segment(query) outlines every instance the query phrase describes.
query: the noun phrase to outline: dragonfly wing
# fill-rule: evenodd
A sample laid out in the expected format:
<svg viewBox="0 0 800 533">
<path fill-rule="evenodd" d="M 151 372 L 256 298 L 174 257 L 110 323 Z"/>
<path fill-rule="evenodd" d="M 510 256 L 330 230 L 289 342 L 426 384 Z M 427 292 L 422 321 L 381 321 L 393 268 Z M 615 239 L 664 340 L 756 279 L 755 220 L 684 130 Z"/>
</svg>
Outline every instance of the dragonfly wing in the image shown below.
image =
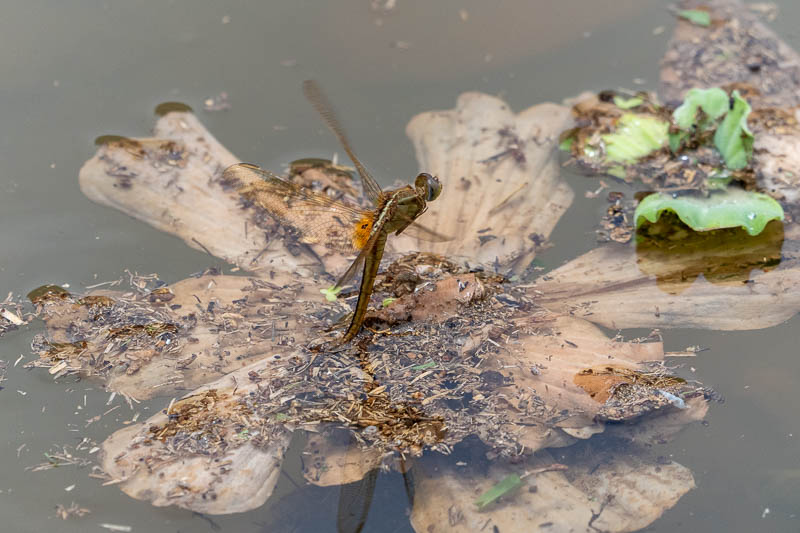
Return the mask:
<svg viewBox="0 0 800 533">
<path fill-rule="evenodd" d="M 416 222 L 411 222 L 407 227 L 401 230 L 402 233 L 408 236 L 429 242 L 445 242 L 453 240 L 453 237 L 442 234 L 430 229 Z"/>
<path fill-rule="evenodd" d="M 352 483 L 341 485 L 337 514 L 337 533 L 360 533 L 364 528 L 373 498 L 379 469 L 372 469 L 359 481 Z"/>
<path fill-rule="evenodd" d="M 321 116 L 326 124 L 338 139 L 354 164 L 361 178 L 364 191 L 368 198 L 372 201 L 374 205 L 378 205 L 381 192 L 381 188 L 352 150 L 350 143 L 345 134 L 343 129 L 334 112 L 332 107 L 318 84 L 312 80 L 306 80 L 303 85 L 304 94 L 309 101 Z"/>
<path fill-rule="evenodd" d="M 359 254 L 346 271 L 335 284 L 334 289 L 337 289 L 343 287 L 348 284 L 351 279 L 358 273 L 369 251 L 369 246 L 366 246 Z"/>
<path fill-rule="evenodd" d="M 225 169 L 223 176 L 223 182 L 235 187 L 241 196 L 269 212 L 277 221 L 294 229 L 300 234 L 300 242 L 311 244 L 320 244 L 331 250 L 350 255 L 360 253 L 369 240 L 374 220 L 374 212 L 362 209 L 334 199 L 326 195 L 285 180 L 271 172 L 250 164 L 237 164 Z"/>
</svg>

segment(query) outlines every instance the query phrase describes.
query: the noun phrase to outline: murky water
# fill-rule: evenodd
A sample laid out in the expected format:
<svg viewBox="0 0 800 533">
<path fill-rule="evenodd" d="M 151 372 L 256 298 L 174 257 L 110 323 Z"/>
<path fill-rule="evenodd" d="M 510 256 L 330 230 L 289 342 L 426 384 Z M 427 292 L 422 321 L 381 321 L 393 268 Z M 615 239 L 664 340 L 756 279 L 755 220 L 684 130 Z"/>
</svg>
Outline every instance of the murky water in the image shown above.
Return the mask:
<svg viewBox="0 0 800 533">
<path fill-rule="evenodd" d="M 460 91 L 478 90 L 503 96 L 515 110 L 589 90 L 619 87 L 656 88 L 659 61 L 674 23 L 665 3 L 651 0 L 582 0 L 505 3 L 398 1 L 395 9 L 387 14 L 371 11 L 365 0 L 347 3 L 291 2 L 7 2 L 0 23 L 0 67 L 2 71 L 0 141 L 0 288 L 22 294 L 43 283 L 67 284 L 74 289 L 122 276 L 124 270 L 156 272 L 169 283 L 223 262 L 189 249 L 179 241 L 115 211 L 89 202 L 77 188 L 77 169 L 95 152 L 91 141 L 100 134 L 148 135 L 156 105 L 167 100 L 189 103 L 216 137 L 243 159 L 276 169 L 298 157 L 329 154 L 340 149 L 299 93 L 302 79 L 313 77 L 325 84 L 361 156 L 385 182 L 415 174 L 417 167 L 403 128 L 410 117 L 423 110 L 451 108 Z M 164 399 L 129 407 L 88 381 L 53 381 L 45 371 L 25 371 L 31 337 L 42 329 L 38 323 L 2 338 L 0 356 L 10 367 L 0 395 L 0 530 L 9 532 L 102 531 L 100 523 L 130 525 L 134 531 L 270 531 L 278 520 L 286 531 L 334 531 L 338 490 L 303 486 L 296 446 L 292 446 L 274 497 L 262 508 L 238 515 L 207 518 L 174 508 L 154 508 L 86 476 L 90 469 L 66 466 L 38 473 L 25 468 L 46 461 L 43 454 L 61 445 L 76 446 L 85 438 L 101 441 L 140 411 L 142 419 L 164 406 Z M 725 397 L 725 403 L 712 405 L 706 424 L 690 426 L 658 452 L 692 469 L 698 486 L 648 530 L 653 531 L 796 531 L 800 526 L 800 421 L 795 394 L 800 377 L 796 338 L 800 319 L 767 330 L 719 333 L 696 330 L 674 330 L 665 333 L 667 351 L 698 345 L 710 348 L 695 358 L 674 361 Z M 597 182 L 568 175 L 577 198 L 551 237 L 556 246 L 538 259 L 550 268 L 594 246 L 594 225 L 607 206 L 583 197 Z M 396 473 L 379 477 L 367 531 L 410 531 L 402 477 Z M 774 27 L 789 44 L 800 49 L 800 39 L 791 23 L 800 17 L 800 4 L 785 0 Z M 60 521 L 54 506 L 74 502 L 91 510 L 89 517 Z M 203 100 L 227 91 L 233 108 L 223 112 L 202 112 Z M 116 407 L 99 421 L 86 426 L 89 418 Z M 627 338 L 647 332 L 625 331 Z"/>
</svg>

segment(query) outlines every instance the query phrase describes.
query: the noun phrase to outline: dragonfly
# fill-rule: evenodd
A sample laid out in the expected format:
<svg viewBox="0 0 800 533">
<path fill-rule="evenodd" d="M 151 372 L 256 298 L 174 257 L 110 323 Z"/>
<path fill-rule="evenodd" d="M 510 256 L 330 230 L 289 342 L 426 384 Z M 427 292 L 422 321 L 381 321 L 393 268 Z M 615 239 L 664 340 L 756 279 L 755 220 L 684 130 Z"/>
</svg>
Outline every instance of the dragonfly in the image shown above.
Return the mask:
<svg viewBox="0 0 800 533">
<path fill-rule="evenodd" d="M 404 232 L 429 241 L 443 241 L 449 238 L 414 222 L 427 208 L 427 203 L 436 200 L 443 189 L 438 178 L 426 172 L 417 175 L 414 184 L 384 191 L 356 155 L 332 107 L 318 84 L 311 79 L 303 83 L 304 95 L 320 115 L 327 126 L 335 135 L 354 165 L 361 180 L 363 192 L 373 205 L 369 210 L 299 185 L 255 165 L 241 163 L 230 166 L 223 172 L 223 180 L 235 185 L 240 195 L 263 208 L 281 223 L 298 232 L 300 242 L 308 244 L 320 244 L 333 251 L 357 257 L 331 290 L 337 294 L 362 268 L 362 276 L 356 306 L 349 326 L 339 342 L 346 343 L 355 337 L 363 325 L 388 236 L 392 233 L 398 235 Z"/>
</svg>

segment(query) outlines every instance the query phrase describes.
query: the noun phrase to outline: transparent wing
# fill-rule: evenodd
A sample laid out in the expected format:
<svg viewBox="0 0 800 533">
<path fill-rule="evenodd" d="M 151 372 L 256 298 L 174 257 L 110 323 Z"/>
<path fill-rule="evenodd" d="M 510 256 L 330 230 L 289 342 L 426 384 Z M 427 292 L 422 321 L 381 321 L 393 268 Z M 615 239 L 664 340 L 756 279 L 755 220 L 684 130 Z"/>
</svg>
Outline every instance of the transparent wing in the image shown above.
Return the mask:
<svg viewBox="0 0 800 533">
<path fill-rule="evenodd" d="M 416 222 L 413 222 L 405 228 L 402 233 L 408 236 L 416 238 L 423 241 L 432 242 L 445 242 L 453 240 L 453 237 L 441 234 L 422 225 Z"/>
<path fill-rule="evenodd" d="M 381 189 L 375 180 L 367 170 L 363 164 L 354 153 L 341 125 L 333 111 L 332 107 L 319 86 L 314 80 L 306 80 L 303 84 L 303 88 L 305 96 L 321 116 L 326 124 L 336 136 L 354 164 L 361 178 L 364 191 L 368 198 L 376 205 L 378 205 Z"/>
<path fill-rule="evenodd" d="M 357 482 L 341 485 L 337 514 L 337 533 L 358 533 L 363 530 L 373 499 L 378 473 L 378 469 L 372 469 L 362 479 Z"/>
<path fill-rule="evenodd" d="M 226 169 L 223 174 L 223 181 L 235 187 L 242 197 L 265 209 L 278 221 L 296 230 L 300 235 L 300 242 L 311 244 L 320 244 L 331 250 L 346 254 L 356 254 L 362 251 L 368 242 L 374 221 L 374 212 L 358 208 L 285 180 L 271 172 L 249 164 L 236 164 Z"/>
</svg>

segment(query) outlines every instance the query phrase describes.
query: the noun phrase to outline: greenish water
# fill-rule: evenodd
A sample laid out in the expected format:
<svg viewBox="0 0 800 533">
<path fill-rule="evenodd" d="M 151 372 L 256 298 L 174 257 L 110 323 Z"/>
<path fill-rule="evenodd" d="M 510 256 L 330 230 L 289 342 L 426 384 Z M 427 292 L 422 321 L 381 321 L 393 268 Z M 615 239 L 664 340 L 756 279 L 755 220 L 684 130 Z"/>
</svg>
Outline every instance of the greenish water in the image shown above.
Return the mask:
<svg viewBox="0 0 800 533">
<path fill-rule="evenodd" d="M 652 0 L 588 0 L 508 2 L 400 0 L 388 15 L 370 11 L 368 0 L 347 3 L 296 1 L 40 2 L 6 1 L 0 23 L 0 117 L 0 288 L 20 294 L 44 283 L 69 284 L 73 289 L 122 276 L 124 270 L 156 272 L 169 283 L 220 262 L 116 211 L 90 203 L 77 188 L 77 170 L 94 152 L 93 139 L 102 134 L 146 136 L 153 122 L 153 109 L 164 100 L 189 103 L 213 134 L 242 159 L 276 169 L 295 158 L 341 151 L 300 94 L 300 81 L 312 77 L 322 82 L 337 108 L 360 155 L 385 182 L 417 173 L 413 150 L 404 133 L 405 123 L 418 111 L 452 108 L 458 93 L 473 89 L 503 96 L 515 110 L 591 90 L 621 86 L 656 89 L 659 63 L 674 22 L 664 3 Z M 45 371 L 26 371 L 21 366 L 31 359 L 29 344 L 42 325 L 36 323 L 1 339 L 0 356 L 10 367 L 0 395 L 0 532 L 103 531 L 99 523 L 129 524 L 135 532 L 220 531 L 271 531 L 277 521 L 285 531 L 334 531 L 338 490 L 303 487 L 297 454 L 290 452 L 274 498 L 262 508 L 238 515 L 206 518 L 174 508 L 154 508 L 86 476 L 90 469 L 68 466 L 44 472 L 25 471 L 54 446 L 79 444 L 85 437 L 100 442 L 139 411 L 143 419 L 165 404 L 162 399 L 130 409 L 118 399 L 106 407 L 109 395 L 90 381 L 53 381 Z M 794 394 L 800 380 L 796 318 L 770 330 L 725 333 L 689 330 L 665 331 L 667 351 L 698 344 L 711 349 L 693 359 L 677 361 L 727 400 L 712 406 L 705 425 L 692 425 L 658 451 L 693 470 L 698 486 L 647 531 L 795 531 L 799 529 L 800 414 Z M 594 225 L 607 205 L 582 197 L 596 182 L 568 175 L 577 198 L 551 238 L 556 246 L 539 259 L 551 267 L 578 255 L 594 246 Z M 403 483 L 399 475 L 380 476 L 366 531 L 408 531 Z M 786 0 L 773 27 L 797 49 L 800 39 L 792 23 L 800 18 L 800 5 Z M 53 508 L 74 501 L 93 512 L 86 518 L 60 521 Z M 233 108 L 223 112 L 202 112 L 203 100 L 227 91 Z M 117 405 L 122 406 L 87 428 L 87 419 Z"/>
</svg>

